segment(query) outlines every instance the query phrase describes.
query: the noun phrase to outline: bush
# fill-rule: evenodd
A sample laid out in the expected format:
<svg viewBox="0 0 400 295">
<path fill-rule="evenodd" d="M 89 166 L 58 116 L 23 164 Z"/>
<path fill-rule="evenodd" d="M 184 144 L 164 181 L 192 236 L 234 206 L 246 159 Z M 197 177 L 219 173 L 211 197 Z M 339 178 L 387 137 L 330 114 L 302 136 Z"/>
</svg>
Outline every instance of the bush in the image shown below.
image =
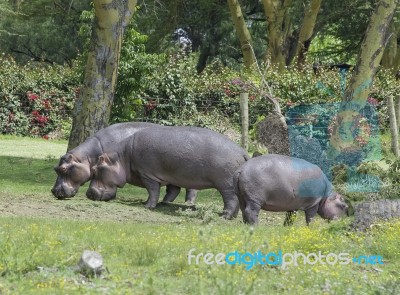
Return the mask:
<svg viewBox="0 0 400 295">
<path fill-rule="evenodd" d="M 147 36 L 141 34 L 131 27 L 126 31 L 121 51 L 121 57 L 118 70 L 118 76 L 115 95 L 111 115 L 111 122 L 131 121 L 137 116 L 136 111 L 137 107 L 142 107 L 142 99 L 137 94 L 141 92 L 146 84 L 146 80 L 154 73 L 157 73 L 158 68 L 165 64 L 166 60 L 165 54 L 149 54 L 145 52 L 145 44 L 147 41 Z"/>
<path fill-rule="evenodd" d="M 75 97 L 79 91 L 78 87 L 79 83 L 76 73 L 71 69 L 60 66 L 53 66 L 37 64 L 29 64 L 22 66 L 17 65 L 12 59 L 3 57 L 0 61 L 0 130 L 2 134 L 12 134 L 26 136 L 45 137 L 43 138 L 55 137 L 59 137 L 66 122 L 70 120 L 72 110 Z"/>
</svg>

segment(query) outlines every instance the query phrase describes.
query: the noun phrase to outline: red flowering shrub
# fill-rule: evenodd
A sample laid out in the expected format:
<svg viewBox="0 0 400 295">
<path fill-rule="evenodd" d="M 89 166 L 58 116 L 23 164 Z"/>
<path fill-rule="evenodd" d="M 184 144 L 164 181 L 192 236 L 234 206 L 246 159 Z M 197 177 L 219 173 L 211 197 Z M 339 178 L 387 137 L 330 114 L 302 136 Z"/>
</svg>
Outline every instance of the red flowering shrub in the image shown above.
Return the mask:
<svg viewBox="0 0 400 295">
<path fill-rule="evenodd" d="M 0 61 L 0 134 L 13 134 L 27 136 L 36 136 L 46 138 L 58 137 L 53 134 L 60 134 L 66 122 L 70 120 L 74 100 L 79 92 L 78 82 L 73 73 L 69 69 L 57 66 L 49 66 L 43 67 L 36 65 L 30 68 L 30 65 L 20 66 L 11 60 L 4 59 Z"/>
</svg>

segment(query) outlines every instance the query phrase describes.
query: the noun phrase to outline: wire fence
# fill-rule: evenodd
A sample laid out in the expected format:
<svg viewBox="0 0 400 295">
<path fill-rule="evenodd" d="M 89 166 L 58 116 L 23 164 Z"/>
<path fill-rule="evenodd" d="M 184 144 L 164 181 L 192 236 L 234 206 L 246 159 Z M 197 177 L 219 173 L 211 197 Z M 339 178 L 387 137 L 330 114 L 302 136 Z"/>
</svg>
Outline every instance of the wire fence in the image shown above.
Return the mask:
<svg viewBox="0 0 400 295">
<path fill-rule="evenodd" d="M 206 99 L 193 101 L 147 98 L 136 104 L 125 107 L 125 116 L 114 116 L 114 123 L 126 121 L 149 122 L 165 125 L 188 125 L 209 128 L 224 133 L 230 131 L 240 132 L 240 106 L 239 99 L 220 100 Z M 18 112 L 11 110 L 0 110 L 0 126 L 2 134 L 16 134 L 24 132 L 28 135 L 42 137 L 48 139 L 57 139 L 61 138 L 68 139 L 72 120 L 72 110 L 66 108 L 59 110 L 55 114 L 44 111 L 38 112 L 27 106 L 20 106 Z M 304 106 L 292 106 L 286 105 L 282 107 L 290 131 L 295 130 L 301 134 L 310 138 L 316 138 L 325 143 L 330 136 L 332 126 L 340 103 L 335 104 L 320 104 Z M 372 104 L 368 109 L 364 109 L 357 120 L 364 124 L 368 123 L 371 132 L 375 133 L 382 129 L 389 130 L 389 119 L 386 113 L 374 108 L 374 114 L 371 115 Z M 249 98 L 249 119 L 248 126 L 252 129 L 273 110 L 272 106 L 266 101 L 259 98 Z"/>
</svg>

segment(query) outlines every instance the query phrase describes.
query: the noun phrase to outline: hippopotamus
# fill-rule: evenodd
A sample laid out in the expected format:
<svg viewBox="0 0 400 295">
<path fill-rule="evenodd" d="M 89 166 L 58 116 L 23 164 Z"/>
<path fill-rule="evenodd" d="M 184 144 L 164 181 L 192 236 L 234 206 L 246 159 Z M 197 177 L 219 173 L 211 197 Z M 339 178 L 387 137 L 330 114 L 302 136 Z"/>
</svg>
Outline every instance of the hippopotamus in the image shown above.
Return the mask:
<svg viewBox="0 0 400 295">
<path fill-rule="evenodd" d="M 120 142 L 133 134 L 139 130 L 143 130 L 149 127 L 158 125 L 150 123 L 143 123 L 132 122 L 128 123 L 118 123 L 102 129 L 86 140 L 82 144 L 68 152 L 60 158 L 59 164 L 55 168 L 57 175 L 56 182 L 51 191 L 56 198 L 61 199 L 74 197 L 80 186 L 87 182 L 91 177 L 91 168 L 97 161 L 100 155 L 105 152 L 112 152 L 118 147 Z M 167 193 L 164 198 L 172 202 L 180 192 L 180 188 L 172 185 L 167 185 Z M 185 200 L 189 203 L 194 203 L 196 196 L 196 190 L 187 189 Z M 144 184 L 139 181 L 135 184 L 144 188 Z M 97 200 L 107 201 L 111 199 L 104 198 Z"/>
<path fill-rule="evenodd" d="M 127 183 L 143 182 L 149 194 L 145 207 L 150 208 L 155 208 L 159 198 L 160 185 L 167 183 L 186 188 L 199 189 L 215 188 L 221 193 L 224 204 L 222 216 L 228 219 L 236 217 L 239 209 L 239 204 L 233 185 L 233 176 L 238 167 L 249 159 L 247 152 L 227 137 L 221 134 L 205 128 L 182 126 L 160 126 L 138 131 L 120 144 L 120 150 L 113 153 L 106 153 L 100 156 L 98 162 L 93 168 L 93 177 L 86 195 L 91 199 L 110 198 L 115 196 L 117 187 L 122 187 Z"/>
<path fill-rule="evenodd" d="M 242 165 L 236 172 L 234 176 L 234 182 L 236 193 L 238 196 L 244 222 L 252 224 L 258 223 L 258 216 L 260 209 L 277 212 L 301 210 L 305 212 L 307 226 L 310 223 L 317 213 L 323 218 L 329 220 L 336 219 L 348 211 L 348 206 L 341 195 L 333 191 L 332 186 L 326 176 L 319 167 L 302 159 L 282 155 L 272 154 L 268 154 L 251 159 Z"/>
</svg>

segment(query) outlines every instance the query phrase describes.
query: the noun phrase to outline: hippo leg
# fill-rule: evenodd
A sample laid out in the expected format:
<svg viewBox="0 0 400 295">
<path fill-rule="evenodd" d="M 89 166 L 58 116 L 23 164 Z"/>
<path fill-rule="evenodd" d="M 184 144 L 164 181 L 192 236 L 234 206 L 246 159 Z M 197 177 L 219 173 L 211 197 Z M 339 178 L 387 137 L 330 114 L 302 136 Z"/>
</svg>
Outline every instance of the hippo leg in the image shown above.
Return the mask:
<svg viewBox="0 0 400 295">
<path fill-rule="evenodd" d="M 173 202 L 179 194 L 181 189 L 182 188 L 172 185 L 167 185 L 166 188 L 166 194 L 164 197 L 162 202 Z"/>
<path fill-rule="evenodd" d="M 245 206 L 243 209 L 242 206 L 240 206 L 241 212 L 242 210 L 242 216 L 244 224 L 245 223 L 249 223 L 249 221 L 247 219 L 245 212 Z"/>
<path fill-rule="evenodd" d="M 197 194 L 197 190 L 191 189 L 186 189 L 185 202 L 185 203 L 190 204 L 195 204 L 195 202 Z"/>
<path fill-rule="evenodd" d="M 293 210 L 291 211 L 287 211 L 286 214 L 285 220 L 283 225 L 285 226 L 289 226 L 293 225 L 294 220 L 296 219 L 297 211 Z"/>
<path fill-rule="evenodd" d="M 244 223 L 248 223 L 247 218 L 246 220 L 245 210 L 246 206 L 246 202 L 243 197 L 239 197 L 239 206 L 242 213 L 243 221 Z"/>
<path fill-rule="evenodd" d="M 320 204 L 318 204 L 313 207 L 306 210 L 305 211 L 306 223 L 308 227 L 309 224 L 313 219 L 317 213 L 319 205 Z"/>
<path fill-rule="evenodd" d="M 234 190 L 219 190 L 223 198 L 224 206 L 223 212 L 222 212 L 221 216 L 226 219 L 231 219 L 237 217 L 239 209 L 239 203 L 238 198 L 235 193 Z"/>
<path fill-rule="evenodd" d="M 256 204 L 258 203 L 253 202 L 249 201 L 251 202 L 247 202 L 244 212 L 244 221 L 245 223 L 254 224 L 258 224 L 258 218 L 259 212 L 261 208 L 261 205 Z"/>
<path fill-rule="evenodd" d="M 142 181 L 149 194 L 148 200 L 146 201 L 145 206 L 147 208 L 151 209 L 155 208 L 158 202 L 159 197 L 160 193 L 160 183 L 159 183 L 156 181 L 146 178 L 142 178 Z"/>
</svg>

